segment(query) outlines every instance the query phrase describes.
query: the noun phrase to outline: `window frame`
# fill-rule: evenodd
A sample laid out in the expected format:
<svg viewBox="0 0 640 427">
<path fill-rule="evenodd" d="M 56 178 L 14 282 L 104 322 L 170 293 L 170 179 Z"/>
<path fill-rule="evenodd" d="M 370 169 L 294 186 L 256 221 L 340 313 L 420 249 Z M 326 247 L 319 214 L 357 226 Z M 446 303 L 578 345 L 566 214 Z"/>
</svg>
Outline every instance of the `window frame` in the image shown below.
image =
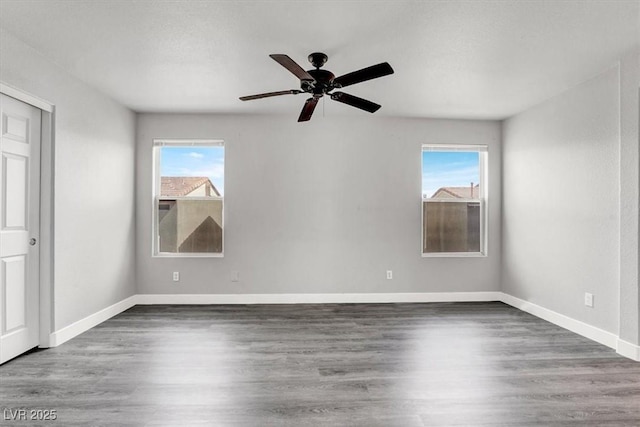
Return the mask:
<svg viewBox="0 0 640 427">
<path fill-rule="evenodd" d="M 488 179 L 488 146 L 483 144 L 430 144 L 426 143 L 421 145 L 420 159 L 421 189 L 420 193 L 421 199 L 421 229 L 420 250 L 422 258 L 442 258 L 487 257 L 488 253 L 488 187 L 487 183 Z M 480 202 L 480 251 L 476 252 L 424 252 L 426 235 L 424 217 L 425 215 L 424 202 L 433 203 L 441 203 L 446 202 L 461 203 Z M 435 200 L 425 199 L 423 195 L 422 180 L 422 175 L 424 168 L 423 156 L 425 151 L 442 152 L 477 152 L 479 155 L 479 199 L 447 199 Z"/>
<path fill-rule="evenodd" d="M 224 191 L 221 196 L 205 197 L 161 197 L 159 194 L 161 187 L 160 165 L 161 161 L 160 148 L 165 147 L 223 147 L 224 175 L 226 185 L 226 145 L 223 139 L 170 139 L 163 138 L 159 139 L 153 139 L 152 148 L 152 228 L 151 248 L 152 257 L 157 258 L 224 258 L 225 230 L 225 218 L 226 204 L 224 200 Z M 158 231 L 159 209 L 159 204 L 161 200 L 189 200 L 193 201 L 202 200 L 222 200 L 222 239 L 221 252 L 212 252 L 208 253 L 204 252 L 160 252 Z"/>
</svg>

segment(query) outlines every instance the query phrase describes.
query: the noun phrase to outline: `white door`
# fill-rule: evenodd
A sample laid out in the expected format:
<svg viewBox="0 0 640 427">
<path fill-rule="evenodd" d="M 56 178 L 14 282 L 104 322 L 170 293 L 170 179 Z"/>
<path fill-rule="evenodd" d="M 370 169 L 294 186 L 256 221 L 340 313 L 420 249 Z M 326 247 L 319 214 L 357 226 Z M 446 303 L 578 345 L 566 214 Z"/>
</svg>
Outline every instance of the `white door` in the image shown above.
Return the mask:
<svg viewBox="0 0 640 427">
<path fill-rule="evenodd" d="M 0 143 L 0 347 L 0 363 L 3 363 L 38 345 L 39 331 L 39 205 L 41 110 L 0 93 L 1 138 Z"/>
</svg>

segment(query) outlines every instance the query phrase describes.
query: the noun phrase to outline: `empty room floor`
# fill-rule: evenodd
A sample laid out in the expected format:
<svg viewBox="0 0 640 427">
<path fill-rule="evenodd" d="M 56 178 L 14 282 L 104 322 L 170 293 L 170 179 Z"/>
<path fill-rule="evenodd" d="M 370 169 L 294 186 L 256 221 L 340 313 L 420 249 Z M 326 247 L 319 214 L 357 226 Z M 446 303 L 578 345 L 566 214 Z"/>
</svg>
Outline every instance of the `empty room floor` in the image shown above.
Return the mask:
<svg viewBox="0 0 640 427">
<path fill-rule="evenodd" d="M 240 305 L 191 306 L 136 306 L 56 348 L 34 351 L 0 366 L 0 407 L 55 410 L 58 418 L 48 425 L 161 426 L 338 426 L 555 425 L 640 425 L 640 364 L 617 355 L 613 350 L 506 305 L 497 303 Z M 32 425 L 25 421 L 5 422 L 11 425 Z"/>
</svg>

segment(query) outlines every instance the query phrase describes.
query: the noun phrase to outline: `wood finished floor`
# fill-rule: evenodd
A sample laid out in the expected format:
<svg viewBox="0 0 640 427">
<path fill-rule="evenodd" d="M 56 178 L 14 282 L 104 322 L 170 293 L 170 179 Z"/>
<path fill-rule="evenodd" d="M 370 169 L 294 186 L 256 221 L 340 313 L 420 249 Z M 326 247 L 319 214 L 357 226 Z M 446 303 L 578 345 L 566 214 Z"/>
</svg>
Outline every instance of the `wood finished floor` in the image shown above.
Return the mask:
<svg viewBox="0 0 640 427">
<path fill-rule="evenodd" d="M 0 367 L 0 408 L 57 409 L 58 420 L 48 423 L 12 422 L 0 420 L 2 425 L 115 426 L 411 426 L 481 425 L 490 426 L 621 425 L 640 426 L 640 363 L 623 358 L 610 349 L 501 303 L 433 303 L 425 304 L 347 304 L 224 306 L 136 306 L 57 348 L 32 352 Z"/>
</svg>

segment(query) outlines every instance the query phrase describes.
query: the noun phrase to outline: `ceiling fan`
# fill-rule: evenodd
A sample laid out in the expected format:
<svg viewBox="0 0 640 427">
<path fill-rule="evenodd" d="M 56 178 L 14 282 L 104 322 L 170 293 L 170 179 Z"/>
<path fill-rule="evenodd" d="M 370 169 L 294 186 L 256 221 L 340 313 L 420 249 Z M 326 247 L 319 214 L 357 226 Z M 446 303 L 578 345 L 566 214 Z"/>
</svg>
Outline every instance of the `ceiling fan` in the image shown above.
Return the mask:
<svg viewBox="0 0 640 427">
<path fill-rule="evenodd" d="M 373 102 L 339 91 L 331 93 L 334 89 L 338 89 L 358 83 L 392 74 L 395 72 L 390 65 L 386 62 L 375 65 L 337 77 L 331 72 L 321 68 L 329 58 L 325 53 L 316 52 L 309 55 L 308 60 L 316 68 L 306 71 L 286 54 L 273 54 L 269 56 L 300 79 L 301 90 L 294 89 L 240 97 L 240 100 L 245 101 L 283 95 L 309 93 L 313 97 L 307 98 L 297 122 L 309 121 L 318 102 L 326 94 L 333 100 L 373 113 L 382 106 Z"/>
</svg>

